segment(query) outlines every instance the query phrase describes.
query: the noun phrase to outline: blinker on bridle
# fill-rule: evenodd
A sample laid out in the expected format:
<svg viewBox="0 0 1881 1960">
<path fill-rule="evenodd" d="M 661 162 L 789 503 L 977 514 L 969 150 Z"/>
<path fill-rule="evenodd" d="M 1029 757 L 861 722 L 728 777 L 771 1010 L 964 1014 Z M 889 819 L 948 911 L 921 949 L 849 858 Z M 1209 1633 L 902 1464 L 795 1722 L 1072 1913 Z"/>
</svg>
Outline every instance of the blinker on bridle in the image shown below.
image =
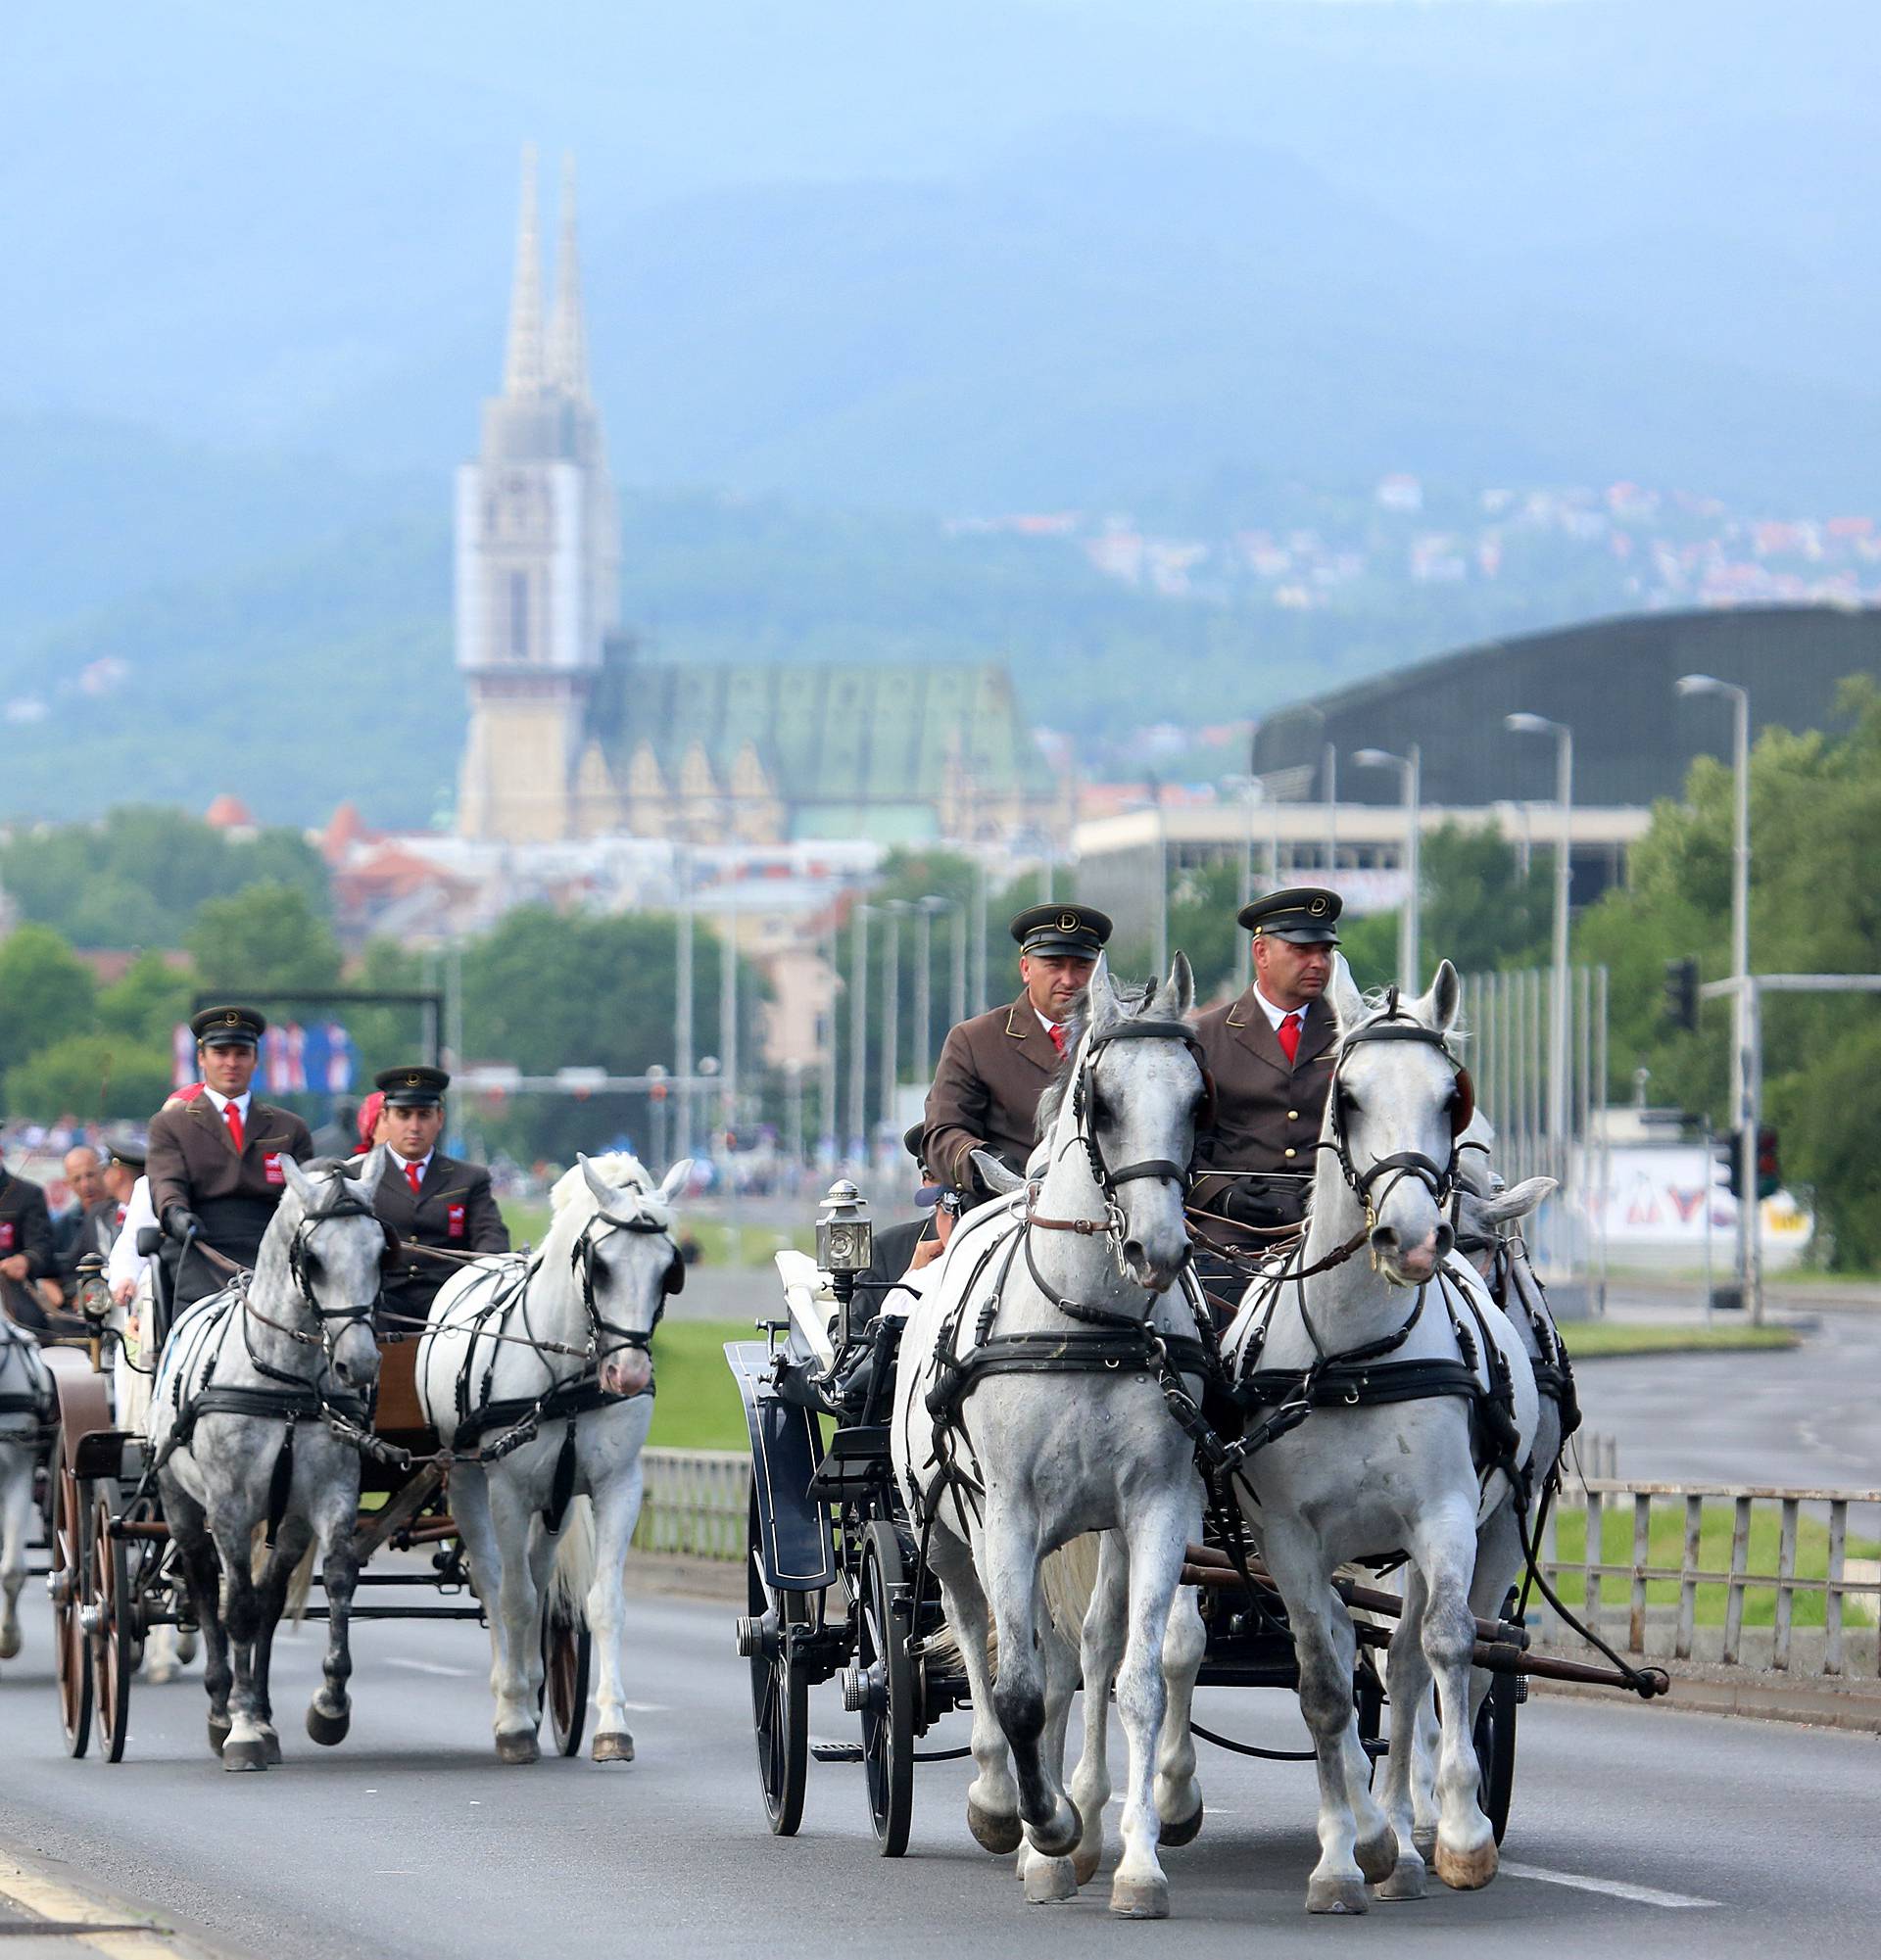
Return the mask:
<svg viewBox="0 0 1881 1960">
<path fill-rule="evenodd" d="M 593 1263 L 602 1240 L 617 1231 L 643 1235 L 666 1235 L 667 1226 L 641 1214 L 627 1219 L 599 1209 L 584 1226 L 571 1251 L 570 1265 L 579 1274 L 584 1306 L 596 1338 L 596 1358 L 598 1362 L 625 1350 L 650 1351 L 652 1336 L 664 1315 L 666 1298 L 684 1288 L 684 1265 L 676 1244 L 661 1282 L 660 1295 L 648 1329 L 623 1328 L 602 1316 L 596 1294 Z M 614 1337 L 604 1349 L 599 1338 L 603 1334 Z M 609 1230 L 596 1237 L 596 1225 L 605 1225 Z"/>
</svg>

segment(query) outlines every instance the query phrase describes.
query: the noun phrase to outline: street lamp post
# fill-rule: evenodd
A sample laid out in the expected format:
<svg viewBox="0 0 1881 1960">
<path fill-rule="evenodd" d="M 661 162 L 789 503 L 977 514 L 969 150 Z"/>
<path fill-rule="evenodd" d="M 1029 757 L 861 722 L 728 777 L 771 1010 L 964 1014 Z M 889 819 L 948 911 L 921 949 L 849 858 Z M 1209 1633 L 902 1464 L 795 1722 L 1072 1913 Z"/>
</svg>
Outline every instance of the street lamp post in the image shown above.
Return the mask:
<svg viewBox="0 0 1881 1960">
<path fill-rule="evenodd" d="M 967 937 L 968 914 L 964 903 L 954 906 L 952 918 L 949 1012 L 949 1028 L 967 1019 Z"/>
<path fill-rule="evenodd" d="M 919 900 L 917 905 L 918 938 L 915 995 L 915 1057 L 917 1064 L 917 1080 L 925 1082 L 931 1078 L 932 1056 L 932 929 L 936 916 L 953 910 L 951 900 L 930 893 Z"/>
<path fill-rule="evenodd" d="M 1688 673 L 1674 684 L 1680 696 L 1714 695 L 1730 700 L 1733 711 L 1733 773 L 1734 794 L 1732 903 L 1733 1054 L 1733 1104 L 1738 1131 L 1740 1200 L 1738 1210 L 1737 1269 L 1754 1320 L 1761 1322 L 1762 1309 L 1760 1204 L 1757 1194 L 1757 1133 L 1760 1119 L 1760 1062 L 1757 1003 L 1750 981 L 1749 932 L 1750 811 L 1750 717 L 1748 690 L 1708 675 Z"/>
<path fill-rule="evenodd" d="M 882 909 L 887 914 L 883 1002 L 881 1117 L 883 1123 L 892 1125 L 898 1074 L 899 927 L 901 915 L 910 909 L 906 900 L 888 900 Z"/>
<path fill-rule="evenodd" d="M 1326 802 L 1326 843 L 1327 883 L 1331 884 L 1336 868 L 1337 838 L 1337 752 L 1334 744 L 1327 741 L 1323 747 L 1324 791 Z"/>
<path fill-rule="evenodd" d="M 679 903 L 677 926 L 675 1019 L 676 1071 L 679 1077 L 675 1156 L 682 1158 L 693 1154 L 692 1084 L 695 1074 L 694 1031 L 694 913 L 693 869 L 690 847 L 682 843 L 678 848 L 676 863 Z"/>
<path fill-rule="evenodd" d="M 1399 982 L 1402 991 L 1411 996 L 1420 992 L 1421 871 L 1421 751 L 1418 743 L 1410 743 L 1403 755 L 1369 747 L 1354 752 L 1353 763 L 1367 767 L 1394 767 L 1399 771 L 1406 816 L 1405 865 L 1407 887 L 1400 923 Z"/>
<path fill-rule="evenodd" d="M 720 1052 L 723 1071 L 722 1109 L 722 1128 L 729 1133 L 736 1132 L 739 1061 L 738 1011 L 738 912 L 736 883 L 729 889 L 721 928 L 720 970 Z"/>
<path fill-rule="evenodd" d="M 1571 854 L 1572 732 L 1567 725 L 1532 713 L 1519 712 L 1505 716 L 1505 729 L 1514 734 L 1551 736 L 1556 745 L 1558 809 L 1560 826 L 1556 846 L 1549 1064 L 1548 1125 L 1558 1174 L 1565 1176 L 1569 1066 L 1568 1041 L 1569 919 L 1571 895 Z"/>
<path fill-rule="evenodd" d="M 868 920 L 871 908 L 858 900 L 852 910 L 851 968 L 849 987 L 850 1042 L 848 1136 L 841 1154 L 846 1156 L 848 1147 L 854 1147 L 863 1166 L 867 1161 L 866 1076 L 868 1005 Z"/>
<path fill-rule="evenodd" d="M 839 940 L 838 930 L 833 911 L 824 941 L 824 961 L 828 977 L 828 1008 L 825 1020 L 820 1076 L 820 1124 L 830 1141 L 832 1168 L 843 1160 L 842 1125 L 838 1109 L 838 1023 L 840 1004 L 840 983 L 838 966 Z"/>
</svg>

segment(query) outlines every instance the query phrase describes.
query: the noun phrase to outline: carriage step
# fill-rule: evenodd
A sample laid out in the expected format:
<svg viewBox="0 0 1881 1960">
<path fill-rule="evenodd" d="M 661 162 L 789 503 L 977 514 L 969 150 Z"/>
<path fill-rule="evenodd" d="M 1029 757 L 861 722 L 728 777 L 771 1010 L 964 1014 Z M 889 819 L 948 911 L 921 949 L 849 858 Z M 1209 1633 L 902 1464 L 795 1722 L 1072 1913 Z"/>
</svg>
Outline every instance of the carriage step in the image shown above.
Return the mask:
<svg viewBox="0 0 1881 1960">
<path fill-rule="evenodd" d="M 865 1760 L 862 1745 L 855 1744 L 810 1744 L 809 1753 L 817 1761 L 823 1763 L 843 1763 L 859 1764 Z"/>
</svg>

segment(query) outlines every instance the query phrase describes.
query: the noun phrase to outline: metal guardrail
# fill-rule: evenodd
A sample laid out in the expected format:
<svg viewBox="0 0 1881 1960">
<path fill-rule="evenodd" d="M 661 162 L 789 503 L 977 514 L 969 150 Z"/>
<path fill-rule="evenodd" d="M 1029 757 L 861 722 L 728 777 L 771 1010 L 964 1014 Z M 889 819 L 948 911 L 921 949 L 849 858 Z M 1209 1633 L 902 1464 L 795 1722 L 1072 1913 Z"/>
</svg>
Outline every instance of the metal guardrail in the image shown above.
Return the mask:
<svg viewBox="0 0 1881 1960">
<path fill-rule="evenodd" d="M 1539 1562 L 1563 1599 L 1604 1636 L 1637 1654 L 1772 1669 L 1800 1677 L 1881 1678 L 1875 1622 L 1881 1617 L 1881 1558 L 1849 1557 L 1850 1507 L 1881 1507 L 1881 1492 L 1657 1482 L 1596 1476 L 1568 1481 L 1544 1530 Z M 1747 1623 L 1747 1605 L 1771 1601 L 1768 1625 Z M 1610 1555 L 1614 1517 L 1630 1520 L 1616 1533 L 1630 1545 L 1617 1558 Z M 1544 1603 L 1541 1630 L 1545 1643 L 1566 1631 Z M 1581 1538 L 1578 1556 L 1562 1556 L 1564 1527 Z M 1614 1586 L 1625 1592 L 1623 1630 L 1618 1599 L 1609 1595 Z M 1809 1601 L 1806 1625 L 1798 1625 L 1798 1601 Z M 1728 1527 L 1728 1550 L 1721 1566 L 1715 1554 Z M 1673 1555 L 1666 1556 L 1666 1536 L 1674 1536 Z"/>
</svg>

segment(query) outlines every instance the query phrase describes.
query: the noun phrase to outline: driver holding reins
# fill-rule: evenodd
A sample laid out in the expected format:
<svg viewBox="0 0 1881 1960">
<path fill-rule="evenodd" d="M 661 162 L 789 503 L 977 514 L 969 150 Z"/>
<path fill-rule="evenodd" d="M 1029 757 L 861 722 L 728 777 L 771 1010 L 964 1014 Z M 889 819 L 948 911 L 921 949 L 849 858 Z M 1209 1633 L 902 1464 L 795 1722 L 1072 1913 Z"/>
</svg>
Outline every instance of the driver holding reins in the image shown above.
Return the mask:
<svg viewBox="0 0 1881 1960">
<path fill-rule="evenodd" d="M 1189 1204 L 1205 1277 L 1226 1278 L 1227 1263 L 1207 1257 L 1209 1243 L 1242 1252 L 1263 1252 L 1303 1220 L 1331 1076 L 1337 1023 L 1324 995 L 1329 980 L 1343 899 L 1329 888 L 1284 888 L 1255 899 L 1239 911 L 1236 923 L 1252 935 L 1254 980 L 1237 999 L 1198 1015 L 1195 1028 L 1216 1091 L 1215 1124 L 1197 1140 Z"/>
<path fill-rule="evenodd" d="M 263 1102 L 251 1092 L 266 1020 L 254 1009 L 231 1004 L 203 1010 L 190 1020 L 204 1081 L 186 1100 L 167 1103 L 150 1123 L 146 1170 L 153 1207 L 170 1242 L 163 1254 L 174 1281 L 173 1305 L 177 1310 L 222 1288 L 228 1276 L 195 1252 L 182 1250 L 188 1237 L 247 1268 L 255 1267 L 264 1234 L 287 1187 L 281 1158 L 307 1164 L 314 1155 L 309 1125 L 295 1113 Z"/>
<path fill-rule="evenodd" d="M 465 1255 L 508 1252 L 510 1239 L 495 1199 L 488 1170 L 445 1155 L 437 1147 L 445 1123 L 443 1099 L 451 1078 L 444 1070 L 415 1063 L 379 1073 L 374 1079 L 382 1098 L 375 1134 L 387 1147 L 387 1164 L 371 1201 L 374 1213 L 401 1240 L 407 1254 L 385 1280 L 383 1308 L 397 1317 L 393 1331 L 416 1331 L 407 1321 L 423 1322 L 438 1290 L 457 1268 L 450 1259 L 428 1257 L 419 1247 Z"/>
</svg>

